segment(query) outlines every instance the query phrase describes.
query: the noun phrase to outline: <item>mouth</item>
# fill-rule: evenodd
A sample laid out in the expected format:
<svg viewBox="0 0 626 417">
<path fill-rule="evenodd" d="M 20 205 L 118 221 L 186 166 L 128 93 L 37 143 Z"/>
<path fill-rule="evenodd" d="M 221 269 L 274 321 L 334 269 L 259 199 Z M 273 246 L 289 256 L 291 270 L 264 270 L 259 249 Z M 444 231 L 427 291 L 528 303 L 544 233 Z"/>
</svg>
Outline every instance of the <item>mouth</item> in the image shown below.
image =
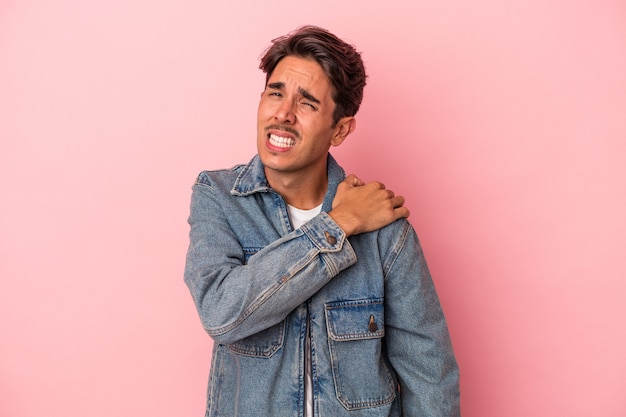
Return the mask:
<svg viewBox="0 0 626 417">
<path fill-rule="evenodd" d="M 269 134 L 268 137 L 269 143 L 273 146 L 277 148 L 285 149 L 293 147 L 296 143 L 295 139 L 288 137 L 284 137 L 274 134 Z"/>
</svg>

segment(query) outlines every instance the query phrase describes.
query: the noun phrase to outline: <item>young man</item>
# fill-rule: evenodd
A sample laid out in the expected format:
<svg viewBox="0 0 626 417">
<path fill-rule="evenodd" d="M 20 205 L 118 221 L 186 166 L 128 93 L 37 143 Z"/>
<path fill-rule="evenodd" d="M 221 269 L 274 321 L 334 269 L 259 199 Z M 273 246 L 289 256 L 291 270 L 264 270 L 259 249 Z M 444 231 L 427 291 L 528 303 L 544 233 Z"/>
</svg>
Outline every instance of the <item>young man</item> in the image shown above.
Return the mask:
<svg viewBox="0 0 626 417">
<path fill-rule="evenodd" d="M 353 175 L 347 176 L 329 153 L 330 146 L 339 146 L 356 127 L 355 115 L 361 103 L 366 75 L 359 52 L 324 29 L 309 26 L 273 41 L 259 65 L 267 76 L 257 113 L 257 155 L 247 164 L 228 170 L 202 172 L 193 187 L 190 220 L 191 230 L 185 277 L 205 329 L 214 341 L 206 416 L 330 417 L 349 416 L 406 416 L 459 417 L 458 371 L 445 321 L 416 233 L 405 219 L 409 214 L 403 199 L 377 182 L 365 183 Z"/>
</svg>

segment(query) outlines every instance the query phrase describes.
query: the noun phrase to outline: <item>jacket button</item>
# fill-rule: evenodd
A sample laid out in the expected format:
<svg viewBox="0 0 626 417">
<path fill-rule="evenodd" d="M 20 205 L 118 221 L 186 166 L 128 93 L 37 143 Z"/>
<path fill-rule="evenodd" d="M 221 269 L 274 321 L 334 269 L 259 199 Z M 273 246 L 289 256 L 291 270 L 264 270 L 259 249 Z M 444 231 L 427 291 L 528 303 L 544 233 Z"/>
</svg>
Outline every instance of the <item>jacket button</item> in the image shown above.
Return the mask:
<svg viewBox="0 0 626 417">
<path fill-rule="evenodd" d="M 324 233 L 328 243 L 331 245 L 335 245 L 337 243 L 337 239 L 334 236 L 330 235 L 326 230 Z"/>
<path fill-rule="evenodd" d="M 376 332 L 378 329 L 378 327 L 375 321 L 375 319 L 373 315 L 370 315 L 370 317 L 368 325 L 368 330 L 371 332 Z"/>
</svg>

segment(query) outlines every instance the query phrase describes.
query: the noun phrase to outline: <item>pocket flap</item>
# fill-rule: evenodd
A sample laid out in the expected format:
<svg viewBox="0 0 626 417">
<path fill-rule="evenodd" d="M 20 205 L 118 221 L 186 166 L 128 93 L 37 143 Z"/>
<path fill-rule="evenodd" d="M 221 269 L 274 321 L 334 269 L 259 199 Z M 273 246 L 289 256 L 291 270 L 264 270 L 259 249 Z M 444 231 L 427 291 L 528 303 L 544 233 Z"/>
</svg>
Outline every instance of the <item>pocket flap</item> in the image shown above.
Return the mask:
<svg viewBox="0 0 626 417">
<path fill-rule="evenodd" d="M 330 338 L 337 341 L 363 339 L 379 338 L 384 336 L 384 310 L 383 299 L 368 299 L 366 300 L 342 301 L 326 303 L 325 308 L 326 317 L 328 332 Z"/>
</svg>

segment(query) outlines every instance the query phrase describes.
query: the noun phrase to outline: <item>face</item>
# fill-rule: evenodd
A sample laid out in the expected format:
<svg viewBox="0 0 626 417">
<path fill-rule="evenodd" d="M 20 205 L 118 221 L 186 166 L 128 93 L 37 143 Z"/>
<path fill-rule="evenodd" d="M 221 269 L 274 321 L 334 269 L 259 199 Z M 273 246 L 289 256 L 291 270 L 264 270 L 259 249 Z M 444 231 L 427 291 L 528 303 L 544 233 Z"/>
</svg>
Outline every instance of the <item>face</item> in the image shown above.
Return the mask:
<svg viewBox="0 0 626 417">
<path fill-rule="evenodd" d="M 333 113 L 335 106 L 332 96 L 332 87 L 329 80 L 321 66 L 313 60 L 288 55 L 280 61 L 273 71 L 261 96 L 257 119 L 257 145 L 259 155 L 265 167 L 266 174 L 269 181 L 276 176 L 315 175 L 325 178 L 327 156 L 330 146 L 338 146 L 355 127 L 354 117 L 344 117 L 333 127 Z"/>
</svg>

